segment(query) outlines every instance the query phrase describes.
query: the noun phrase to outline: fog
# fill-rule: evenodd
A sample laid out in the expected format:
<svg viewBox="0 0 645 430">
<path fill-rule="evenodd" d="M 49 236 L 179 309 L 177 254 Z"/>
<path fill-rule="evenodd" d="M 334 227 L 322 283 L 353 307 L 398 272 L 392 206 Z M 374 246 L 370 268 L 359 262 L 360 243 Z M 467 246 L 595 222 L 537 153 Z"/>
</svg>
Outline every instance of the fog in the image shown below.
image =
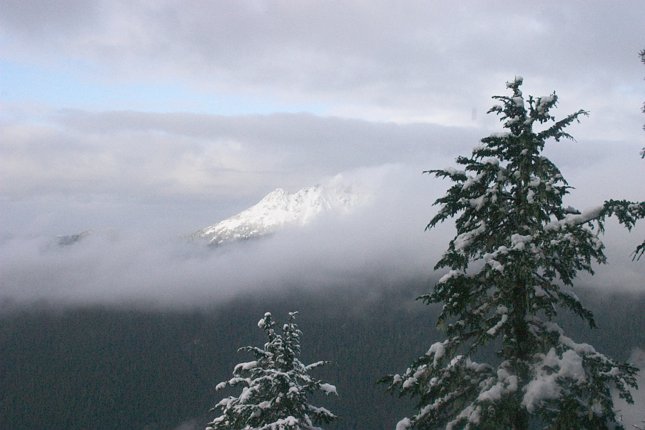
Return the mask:
<svg viewBox="0 0 645 430">
<path fill-rule="evenodd" d="M 403 279 L 427 272 L 429 246 L 423 234 L 429 202 L 407 200 L 404 196 L 421 188 L 423 181 L 419 171 L 409 173 L 401 166 L 391 165 L 375 169 L 358 170 L 347 177 L 354 184 L 362 183 L 363 193 L 374 193 L 378 188 L 383 195 L 371 197 L 370 203 L 345 216 L 322 218 L 307 226 L 289 228 L 271 237 L 224 246 L 214 249 L 188 239 L 189 230 L 182 236 L 149 229 L 134 231 L 97 230 L 72 245 L 59 247 L 55 237 L 41 236 L 29 238 L 14 236 L 3 241 L 0 250 L 2 262 L 3 298 L 21 302 L 44 300 L 66 303 L 115 303 L 134 302 L 140 304 L 184 306 L 223 300 L 241 292 L 264 291 L 297 286 L 319 288 L 360 283 L 368 279 Z M 204 226 L 195 224 L 193 230 Z"/>
<path fill-rule="evenodd" d="M 77 229 L 60 233 L 79 233 L 87 229 L 92 232 L 74 244 L 60 247 L 55 234 L 34 234 L 32 225 L 21 233 L 5 231 L 0 247 L 1 301 L 9 307 L 40 303 L 63 305 L 104 304 L 166 309 L 185 309 L 223 303 L 242 294 L 270 294 L 294 288 L 317 290 L 344 288 L 386 288 L 433 277 L 432 268 L 455 231 L 449 222 L 427 233 L 424 228 L 435 210 L 432 203 L 449 184 L 421 173 L 421 167 L 400 163 L 350 170 L 334 177 L 352 185 L 355 190 L 369 197 L 367 203 L 346 215 L 326 215 L 303 227 L 289 227 L 269 237 L 211 248 L 202 242 L 189 240 L 188 235 L 206 224 L 186 226 L 179 210 L 174 214 L 176 218 L 161 222 L 136 220 L 137 216 L 152 216 L 148 213 L 137 213 L 129 205 L 105 206 L 115 219 L 122 215 L 133 221 L 118 228 L 92 228 L 70 213 L 67 226 L 76 224 Z M 609 222 L 605 239 L 610 263 L 598 268 L 596 277 L 584 276 L 579 283 L 602 292 L 645 292 L 643 263 L 631 261 L 631 253 L 645 233 L 641 227 L 630 233 L 615 223 Z M 633 197 L 639 190 L 618 178 L 612 179 L 607 170 L 619 171 L 613 163 L 624 161 L 598 157 L 589 150 L 586 165 L 594 168 L 571 168 L 572 183 L 582 183 L 569 201 L 580 209 L 600 204 L 598 189 L 609 190 L 617 184 L 616 196 Z M 450 158 L 437 153 L 428 167 L 444 167 L 451 164 Z M 322 185 L 333 178 L 321 178 Z M 220 219 L 210 218 L 212 224 Z"/>
</svg>

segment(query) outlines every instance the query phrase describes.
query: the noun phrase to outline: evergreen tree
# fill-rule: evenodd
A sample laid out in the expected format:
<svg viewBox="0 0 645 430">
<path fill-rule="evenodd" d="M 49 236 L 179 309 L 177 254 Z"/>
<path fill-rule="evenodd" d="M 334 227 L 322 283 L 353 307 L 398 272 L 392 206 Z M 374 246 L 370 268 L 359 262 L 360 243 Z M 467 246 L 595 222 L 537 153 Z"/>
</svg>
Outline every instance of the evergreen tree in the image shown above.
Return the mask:
<svg viewBox="0 0 645 430">
<path fill-rule="evenodd" d="M 629 387 L 636 387 L 636 368 L 607 357 L 587 344 L 574 342 L 555 322 L 557 311 L 571 311 L 595 328 L 593 314 L 582 305 L 571 288 L 578 271 L 593 273 L 592 263 L 605 263 L 604 247 L 599 238 L 605 218 L 613 214 L 630 229 L 645 213 L 645 202 L 610 201 L 595 209 L 582 213 L 562 203 L 570 188 L 555 164 L 541 154 L 546 141 L 572 138 L 564 129 L 588 113 L 581 110 L 558 121 L 549 113 L 558 101 L 555 93 L 545 97 L 524 97 L 521 91 L 522 77 L 507 84 L 513 95 L 492 97 L 500 102 L 489 110 L 499 116 L 507 131 L 483 138 L 470 157 L 460 156 L 456 161 L 462 167 L 425 172 L 454 182 L 446 194 L 435 202 L 440 208 L 428 225 L 429 229 L 450 218 L 456 218 L 456 235 L 435 267 L 449 269 L 430 293 L 419 297 L 426 303 L 443 303 L 437 324 L 447 333 L 445 340 L 435 343 L 402 374 L 385 377 L 390 390 L 419 400 L 416 414 L 399 422 L 396 429 L 527 429 L 534 424 L 551 429 L 589 429 L 622 428 L 613 406 L 610 388 L 616 388 L 620 397 L 632 402 Z M 475 353 L 486 345 L 496 346 L 498 359 L 495 364 L 474 362 Z"/>
<path fill-rule="evenodd" d="M 276 329 L 276 324 L 269 312 L 257 324 L 266 333 L 267 341 L 262 348 L 250 346 L 240 348 L 240 351 L 252 352 L 256 360 L 235 365 L 232 378 L 217 385 L 218 390 L 228 387 L 242 387 L 242 393 L 237 397 L 231 396 L 221 400 L 214 409 L 221 409 L 221 415 L 208 424 L 207 430 L 320 430 L 315 424 L 332 422 L 336 417 L 329 410 L 309 404 L 307 399 L 309 395 L 319 391 L 328 394 L 337 394 L 334 386 L 312 378 L 308 372 L 327 363 L 320 361 L 306 366 L 299 360 L 301 332 L 295 323 L 296 311 L 289 314 L 289 320 L 283 327 L 280 334 Z"/>
</svg>

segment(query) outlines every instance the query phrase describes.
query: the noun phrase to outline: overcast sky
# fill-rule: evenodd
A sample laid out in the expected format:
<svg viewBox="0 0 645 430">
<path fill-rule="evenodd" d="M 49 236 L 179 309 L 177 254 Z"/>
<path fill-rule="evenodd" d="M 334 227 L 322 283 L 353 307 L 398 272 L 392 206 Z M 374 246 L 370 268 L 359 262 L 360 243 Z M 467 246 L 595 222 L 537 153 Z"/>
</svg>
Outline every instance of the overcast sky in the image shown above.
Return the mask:
<svg viewBox="0 0 645 430">
<path fill-rule="evenodd" d="M 497 119 L 486 114 L 493 95 L 506 93 L 505 82 L 520 74 L 525 80 L 525 94 L 546 95 L 555 90 L 560 97 L 559 117 L 584 107 L 591 115 L 570 128 L 577 141 L 553 145 L 549 151 L 575 189 L 570 202 L 585 208 L 610 197 L 645 200 L 645 162 L 637 156 L 645 141 L 641 108 L 645 95 L 645 69 L 637 55 L 645 46 L 645 1 L 302 1 L 169 1 L 63 0 L 55 2 L 0 0 L 0 235 L 6 291 L 41 291 L 42 280 L 62 264 L 68 274 L 58 274 L 60 285 L 95 285 L 103 298 L 111 290 L 108 273 L 128 273 L 118 282 L 125 290 L 136 284 L 169 290 L 180 280 L 163 271 L 155 277 L 124 269 L 136 257 L 149 274 L 162 264 L 169 273 L 199 271 L 195 266 L 167 269 L 176 251 L 157 244 L 153 255 L 143 252 L 152 237 L 164 239 L 190 232 L 247 208 L 277 186 L 292 191 L 324 181 L 337 174 L 372 184 L 378 200 L 360 219 L 342 221 L 344 226 L 325 224 L 306 234 L 329 238 L 316 254 L 300 239 L 280 244 L 285 253 L 265 259 L 261 246 L 235 261 L 216 260 L 230 273 L 229 290 L 241 283 L 258 284 L 251 275 L 241 281 L 232 274 L 250 254 L 274 268 L 276 285 L 303 259 L 313 266 L 323 259 L 320 279 L 370 268 L 396 255 L 401 268 L 423 272 L 433 265 L 430 251 L 446 245 L 422 230 L 443 185 L 419 173 L 423 169 L 444 167 L 498 127 Z M 121 242 L 120 258 L 107 258 L 98 243 L 87 244 L 95 250 L 60 261 L 43 251 L 42 238 L 88 230 L 142 235 L 146 240 L 95 239 Z M 643 266 L 623 265 L 613 271 L 624 275 L 631 290 L 643 285 Z M 617 230 L 614 253 L 623 259 L 637 241 Z M 87 255 L 94 255 L 103 264 L 87 270 Z M 212 279 L 202 275 L 185 283 L 207 285 Z M 69 279 L 69 273 L 86 270 L 81 279 Z M 344 227 L 355 231 L 350 244 Z"/>
</svg>

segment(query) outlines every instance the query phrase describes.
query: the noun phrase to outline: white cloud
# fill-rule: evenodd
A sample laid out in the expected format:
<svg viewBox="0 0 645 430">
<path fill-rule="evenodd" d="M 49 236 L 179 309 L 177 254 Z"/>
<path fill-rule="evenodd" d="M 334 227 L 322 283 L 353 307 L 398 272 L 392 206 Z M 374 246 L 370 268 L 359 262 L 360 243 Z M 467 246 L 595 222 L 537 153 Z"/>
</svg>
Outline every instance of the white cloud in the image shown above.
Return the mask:
<svg viewBox="0 0 645 430">
<path fill-rule="evenodd" d="M 131 112 L 90 113 L 74 111 L 53 114 L 47 124 L 33 124 L 28 121 L 0 124 L 2 194 L 23 198 L 36 194 L 59 193 L 105 193 L 131 197 L 191 195 L 209 195 L 216 199 L 230 194 L 258 197 L 276 187 L 304 187 L 324 176 L 348 169 L 392 162 L 407 162 L 439 152 L 445 141 L 460 146 L 471 135 L 468 131 L 429 125 L 399 126 L 392 124 L 318 117 L 302 114 L 230 117 L 182 114 L 150 114 Z"/>
<path fill-rule="evenodd" d="M 155 231 L 120 233 L 95 232 L 72 246 L 59 248 L 51 238 L 8 237 L 0 243 L 0 257 L 2 261 L 2 298 L 11 302 L 22 303 L 43 300 L 58 303 L 128 303 L 156 306 L 193 306 L 221 301 L 241 293 L 272 290 L 297 286 L 304 288 L 322 288 L 330 286 L 361 284 L 367 278 L 399 280 L 413 279 L 428 271 L 427 259 L 429 247 L 423 232 L 428 205 L 422 201 L 410 201 L 405 197 L 419 188 L 409 172 L 399 166 L 384 166 L 376 169 L 359 170 L 348 175 L 365 186 L 381 191 L 374 203 L 351 216 L 322 220 L 307 227 L 285 231 L 271 238 L 215 249 L 207 249 L 204 244 L 186 243 L 182 238 Z M 399 192 L 407 187 L 405 195 Z"/>
<path fill-rule="evenodd" d="M 327 114 L 344 114 L 377 120 L 392 119 L 403 121 L 430 119 L 461 125 L 472 123 L 472 109 L 481 113 L 487 110 L 490 96 L 502 92 L 504 81 L 520 73 L 541 92 L 568 91 L 567 106 L 590 108 L 598 117 L 594 133 L 634 126 L 643 86 L 642 69 L 636 54 L 642 48 L 641 21 L 645 6 L 637 0 L 622 2 L 620 7 L 601 1 L 539 2 L 490 2 L 408 1 L 338 2 L 316 1 L 297 4 L 277 1 L 177 2 L 117 1 L 95 0 L 86 2 L 70 1 L 45 9 L 32 1 L 5 2 L 0 37 L 11 61 L 35 62 L 69 71 L 68 62 L 76 64 L 72 72 L 82 81 L 145 85 L 175 83 L 215 95 L 245 95 L 266 99 L 326 106 Z"/>
<path fill-rule="evenodd" d="M 342 286 L 357 288 L 368 283 L 383 286 L 430 277 L 433 265 L 446 247 L 453 230 L 450 222 L 431 232 L 423 231 L 433 211 L 431 205 L 447 184 L 427 176 L 405 164 L 389 165 L 344 172 L 344 179 L 375 195 L 373 202 L 350 215 L 338 218 L 324 218 L 303 228 L 288 229 L 272 237 L 212 250 L 194 243 L 186 243 L 174 230 L 155 228 L 151 219 L 138 231 L 132 228 L 119 232 L 98 231 L 73 246 L 60 248 L 53 244 L 52 238 L 34 238 L 24 234 L 6 235 L 0 243 L 0 276 L 3 280 L 2 299 L 12 303 L 29 303 L 40 300 L 62 303 L 86 304 L 91 303 L 124 304 L 159 307 L 190 307 L 225 301 L 239 294 L 272 291 L 292 287 L 317 289 Z M 619 239 L 607 242 L 612 264 L 598 268 L 598 275 L 590 279 L 582 279 L 580 283 L 611 291 L 642 291 L 643 266 L 630 260 L 629 253 L 642 236 L 641 231 L 628 235 L 619 227 L 611 227 L 608 234 Z M 184 230 L 185 235 L 203 225 L 197 225 Z M 449 164 L 448 160 L 438 158 L 441 167 Z M 123 209 L 131 212 L 132 206 L 126 205 Z"/>
</svg>

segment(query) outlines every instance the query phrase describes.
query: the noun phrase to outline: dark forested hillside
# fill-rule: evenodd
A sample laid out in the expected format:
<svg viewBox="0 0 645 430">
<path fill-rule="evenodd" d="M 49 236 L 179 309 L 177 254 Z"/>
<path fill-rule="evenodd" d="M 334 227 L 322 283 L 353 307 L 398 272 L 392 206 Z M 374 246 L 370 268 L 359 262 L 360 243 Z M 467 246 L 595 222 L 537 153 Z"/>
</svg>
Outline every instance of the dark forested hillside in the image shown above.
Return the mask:
<svg viewBox="0 0 645 430">
<path fill-rule="evenodd" d="M 423 353 L 437 337 L 432 309 L 412 300 L 428 284 L 418 283 L 403 288 L 339 289 L 307 293 L 292 291 L 264 297 L 244 298 L 204 311 L 148 311 L 125 309 L 88 308 L 59 310 L 39 309 L 5 311 L 0 317 L 0 429 L 176 429 L 203 428 L 210 416 L 209 409 L 223 394 L 214 392 L 214 385 L 229 377 L 233 365 L 248 358 L 235 350 L 247 344 L 260 345 L 264 340 L 255 323 L 269 309 L 281 321 L 289 310 L 300 310 L 299 324 L 304 333 L 302 340 L 303 362 L 322 359 L 334 362 L 317 374 L 338 387 L 339 398 L 316 399 L 341 417 L 338 422 L 325 428 L 373 430 L 391 429 L 409 406 L 406 401 L 389 395 L 376 382 L 383 374 L 402 370 L 409 360 Z M 625 360 L 633 347 L 645 347 L 645 296 L 622 295 L 602 296 L 585 294 L 581 297 L 596 313 L 600 329 L 590 332 L 572 324 L 569 329 L 601 350 Z"/>
</svg>

